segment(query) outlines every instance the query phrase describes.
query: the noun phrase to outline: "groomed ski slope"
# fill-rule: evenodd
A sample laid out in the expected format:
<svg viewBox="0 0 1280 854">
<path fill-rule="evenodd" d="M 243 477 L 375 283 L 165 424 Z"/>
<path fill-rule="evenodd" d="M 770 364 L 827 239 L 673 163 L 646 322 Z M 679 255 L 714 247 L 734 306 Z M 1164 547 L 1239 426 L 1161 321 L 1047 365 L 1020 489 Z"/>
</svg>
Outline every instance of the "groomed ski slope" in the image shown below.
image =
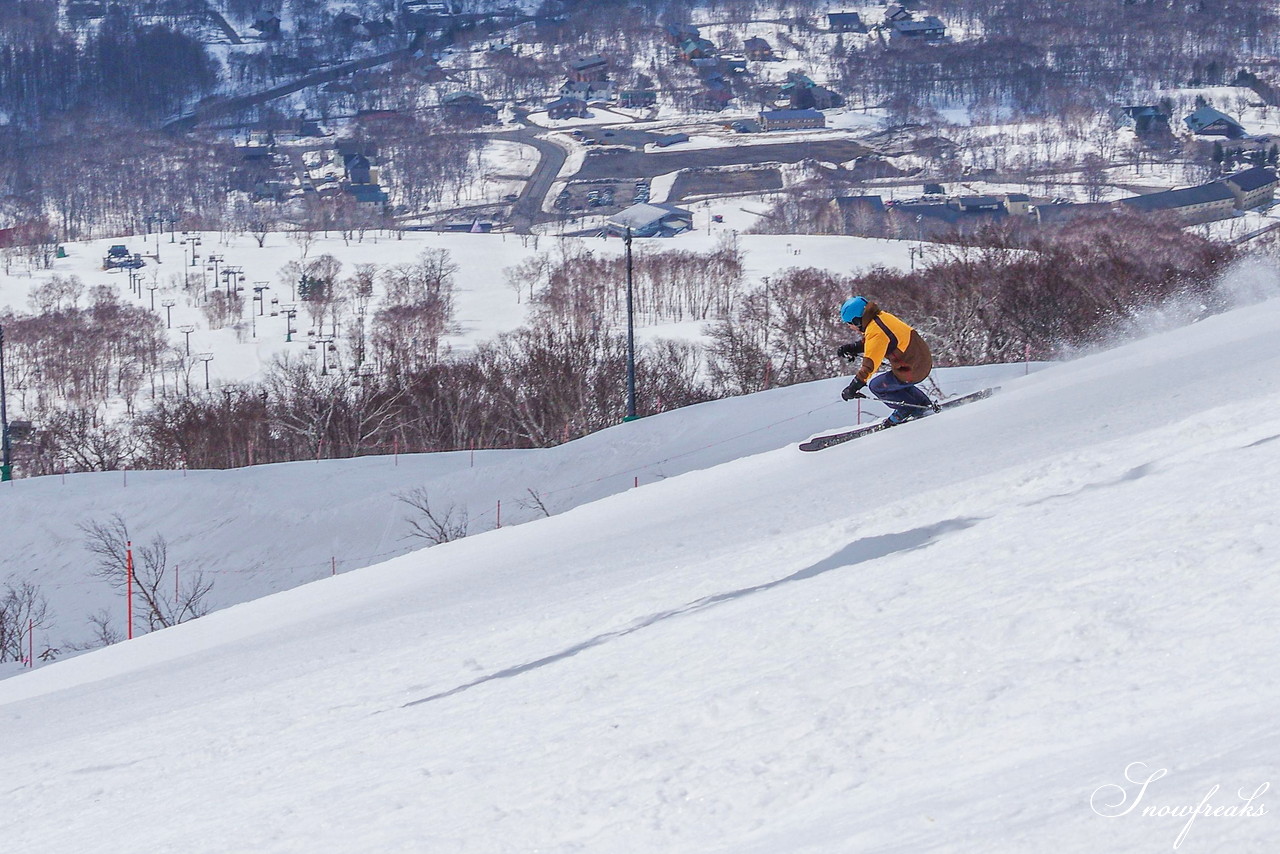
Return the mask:
<svg viewBox="0 0 1280 854">
<path fill-rule="evenodd" d="M 759 852 L 1169 852 L 1188 819 L 1141 815 L 1141 808 L 1193 805 L 1230 806 L 1275 777 L 1280 638 L 1277 497 L 1280 468 L 1280 305 L 1273 300 L 1008 382 L 996 398 L 812 455 L 785 447 L 618 494 L 547 519 L 483 534 L 295 589 L 0 683 L 0 836 L 10 849 L 55 852 Z M 1260 815 L 1200 816 L 1181 839 L 1179 852 L 1273 852 L 1277 810 Z M 1103 818 L 1126 772 L 1137 761 L 1166 771 L 1129 814 Z"/>
<path fill-rule="evenodd" d="M 175 580 L 187 590 L 197 572 L 213 587 L 203 603 L 216 610 L 424 548 L 426 541 L 409 535 L 413 512 L 399 497 L 421 489 L 437 513 L 465 519 L 471 535 L 557 513 L 634 487 L 753 454 L 784 447 L 845 419 L 852 425 L 857 410 L 838 395 L 846 379 L 836 379 L 678 409 L 547 449 L 406 454 L 264 465 L 232 470 L 98 472 L 12 480 L 0 486 L 0 583 L 35 583 L 48 601 L 51 615 L 35 635 L 35 655 L 50 647 L 67 652 L 95 639 L 89 616 L 105 612 L 120 635 L 126 625 L 125 594 L 93 574 L 99 559 L 88 550 L 84 526 L 122 519 L 139 549 L 161 536 L 166 543 L 168 569 L 163 590 L 171 591 Z M 1025 374 L 1031 365 L 988 365 L 939 369 L 934 377 L 941 392 L 949 397 Z M 863 423 L 872 423 L 888 411 L 882 404 L 863 402 Z M 19 670 L 19 664 L 0 664 L 0 678 Z M 145 616 L 135 613 L 135 626 L 145 628 Z"/>
</svg>

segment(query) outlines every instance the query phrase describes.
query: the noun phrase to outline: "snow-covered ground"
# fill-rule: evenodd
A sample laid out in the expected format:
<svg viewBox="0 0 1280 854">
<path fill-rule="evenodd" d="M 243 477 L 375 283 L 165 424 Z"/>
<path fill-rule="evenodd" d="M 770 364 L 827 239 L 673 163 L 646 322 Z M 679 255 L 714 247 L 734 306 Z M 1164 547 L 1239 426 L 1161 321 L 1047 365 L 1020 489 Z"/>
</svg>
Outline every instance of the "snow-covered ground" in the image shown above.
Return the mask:
<svg viewBox="0 0 1280 854">
<path fill-rule="evenodd" d="M 271 299 L 282 305 L 296 304 L 296 293 L 280 273 L 285 264 L 301 259 L 301 247 L 283 234 L 271 233 L 261 249 L 252 236 L 201 232 L 200 262 L 191 267 L 189 248 L 168 238 L 116 238 L 66 245 L 67 257 L 57 260 L 49 270 L 28 271 L 15 264 L 8 276 L 0 272 L 0 307 L 26 311 L 32 288 L 56 276 L 79 276 L 87 288 L 102 284 L 117 287 L 128 302 L 151 308 L 163 319 L 172 318 L 171 342 L 185 349 L 187 338 L 179 327 L 195 327 L 190 336 L 191 353 L 213 353 L 209 368 L 214 386 L 253 378 L 281 352 L 307 353 L 309 320 L 300 303 L 292 343 L 285 341 L 285 314 L 271 315 Z M 404 232 L 397 237 L 371 232 L 361 241 L 319 236 L 306 250 L 309 261 L 328 253 L 342 262 L 341 278 L 351 275 L 359 263 L 372 263 L 381 268 L 413 262 L 425 249 L 446 249 L 456 265 L 455 327 L 443 342 L 462 352 L 525 323 L 529 307 L 506 282 L 504 271 L 535 252 L 555 251 L 560 237 L 502 234 Z M 902 268 L 909 266 L 911 242 L 851 237 L 754 235 L 742 241 L 749 286 L 790 266 L 813 266 L 844 273 L 874 265 Z M 213 289 L 215 275 L 205 267 L 210 254 L 220 255 L 219 274 L 229 266 L 242 268 L 245 275 L 245 313 L 238 326 L 211 330 L 198 299 L 205 288 Z M 731 231 L 743 231 L 755 222 L 734 203 L 725 224 L 710 223 L 711 212 L 698 219 L 695 231 L 672 239 L 643 241 L 641 251 L 690 250 L 707 251 Z M 159 256 L 160 264 L 150 256 L 142 270 L 142 298 L 131 295 L 127 272 L 100 269 L 109 245 L 124 243 L 130 251 Z M 594 239 L 588 242 L 593 252 L 622 253 L 622 241 Z M 269 282 L 263 306 L 251 302 L 255 282 Z M 196 283 L 191 291 L 181 289 L 187 275 Z M 251 321 L 249 311 L 263 313 Z M 165 301 L 176 302 L 166 311 Z"/>
<path fill-rule="evenodd" d="M 526 525 L 506 527 L 281 593 L 0 683 L 0 750 L 6 758 L 0 836 L 16 851 L 270 852 L 806 852 L 1271 852 L 1277 833 L 1272 797 L 1280 641 L 1280 531 L 1273 514 L 1280 497 L 1280 301 L 1273 300 L 1010 381 L 990 400 L 810 456 L 781 446 L 652 482 Z M 680 413 L 600 433 L 602 453 L 648 442 L 656 454 L 692 453 L 743 434 L 738 411 L 684 426 Z M 777 418 L 822 406 L 823 428 L 849 423 L 850 411 L 831 404 L 834 380 L 707 407 L 761 407 Z M 770 427 L 800 440 L 819 419 Z M 281 533 L 301 537 L 311 523 L 298 513 Z M 289 498 L 253 498 L 288 511 Z"/>
<path fill-rule="evenodd" d="M 435 510 L 466 521 L 471 534 L 518 524 L 689 471 L 785 446 L 827 426 L 831 420 L 860 412 L 864 422 L 887 412 L 872 401 L 855 408 L 839 400 L 839 380 L 813 388 L 786 388 L 760 396 L 701 405 L 540 451 L 483 450 L 278 464 L 231 471 L 109 472 L 14 480 L 0 487 L 0 514 L 5 526 L 5 548 L 0 551 L 0 583 L 23 580 L 39 585 L 53 610 L 49 624 L 35 635 L 36 652 L 84 645 L 94 637 L 90 618 L 105 609 L 118 632 L 127 625 L 123 594 L 86 571 L 97 562 L 88 549 L 84 526 L 121 516 L 139 547 L 162 536 L 183 590 L 198 572 L 215 586 L 206 603 L 219 609 L 425 547 L 426 541 L 410 537 L 410 519 L 425 520 L 399 497 L 425 489 Z M 1025 374 L 1035 366 L 1013 365 L 940 369 L 936 377 L 940 391 L 949 397 Z M 650 330 L 667 338 L 697 334 L 677 323 Z"/>
</svg>

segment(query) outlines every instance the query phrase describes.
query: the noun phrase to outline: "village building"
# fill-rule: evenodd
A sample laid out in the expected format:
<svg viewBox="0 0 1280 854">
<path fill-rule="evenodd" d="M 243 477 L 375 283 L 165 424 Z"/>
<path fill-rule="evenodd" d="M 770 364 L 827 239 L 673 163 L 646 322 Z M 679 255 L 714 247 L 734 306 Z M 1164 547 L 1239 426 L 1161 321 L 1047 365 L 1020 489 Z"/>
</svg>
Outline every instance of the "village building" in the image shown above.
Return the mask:
<svg viewBox="0 0 1280 854">
<path fill-rule="evenodd" d="M 1245 127 L 1228 115 L 1208 106 L 1204 106 L 1196 110 L 1185 118 L 1184 122 L 1194 134 L 1204 136 L 1221 136 L 1234 140 L 1246 135 Z"/>
<path fill-rule="evenodd" d="M 1170 132 L 1169 117 L 1160 107 L 1152 105 L 1133 105 L 1121 107 L 1116 113 L 1117 126 L 1130 128 L 1140 137 L 1166 133 Z"/>
<path fill-rule="evenodd" d="M 1234 215 L 1236 208 L 1236 194 L 1223 182 L 1212 182 L 1194 187 L 1164 191 L 1122 199 L 1118 204 L 1130 209 L 1146 213 L 1166 213 L 1174 215 L 1184 224 L 1196 224 L 1228 218 Z"/>
<path fill-rule="evenodd" d="M 809 129 L 826 127 L 826 119 L 824 114 L 815 109 L 803 109 L 801 110 L 784 110 L 762 111 L 757 115 L 762 131 Z"/>
<path fill-rule="evenodd" d="M 1003 203 L 1005 208 L 1009 214 L 1017 216 L 1023 216 L 1031 214 L 1033 208 L 1030 196 L 1026 194 L 1017 193 L 1013 194 L 1007 194 L 1003 196 Z"/>
<path fill-rule="evenodd" d="M 485 102 L 484 98 L 476 92 L 468 90 L 461 90 L 445 95 L 441 101 L 441 108 L 455 121 L 463 125 L 482 125 L 497 121 L 498 110 Z"/>
<path fill-rule="evenodd" d="M 859 33 L 865 33 L 867 29 L 858 12 L 832 12 L 827 15 L 829 31 L 840 33 L 848 32 Z"/>
<path fill-rule="evenodd" d="M 692 40 L 696 40 L 700 38 L 700 29 L 694 25 L 682 23 L 673 23 L 666 26 L 667 39 L 670 44 L 675 45 L 679 45 Z"/>
<path fill-rule="evenodd" d="M 693 215 L 691 211 L 664 204 L 640 203 L 627 208 L 611 217 L 606 223 L 606 231 L 611 234 L 624 235 L 629 231 L 633 237 L 671 236 L 693 229 Z"/>
<path fill-rule="evenodd" d="M 618 105 L 625 108 L 639 108 L 653 106 L 657 103 L 657 91 L 650 89 L 625 89 L 618 93 Z"/>
<path fill-rule="evenodd" d="M 953 197 L 946 202 L 948 206 L 963 212 L 974 212 L 994 211 L 1006 209 L 1003 200 L 997 197 L 980 195 Z"/>
<path fill-rule="evenodd" d="M 1256 167 L 1228 176 L 1223 182 L 1235 197 L 1235 208 L 1242 211 L 1260 207 L 1271 203 L 1280 180 L 1273 169 L 1262 167 Z"/>
<path fill-rule="evenodd" d="M 561 96 L 579 99 L 587 102 L 604 101 L 612 101 L 615 97 L 615 83 L 605 80 L 603 81 L 569 81 L 562 85 L 559 91 Z"/>
<path fill-rule="evenodd" d="M 608 75 L 608 61 L 599 54 L 588 57 L 576 59 L 569 65 L 569 78 L 573 81 L 604 81 Z"/>
<path fill-rule="evenodd" d="M 559 97 L 546 105 L 546 111 L 550 119 L 587 118 L 590 114 L 587 102 L 581 98 L 569 97 Z"/>
<path fill-rule="evenodd" d="M 747 38 L 744 44 L 744 52 L 747 59 L 754 61 L 770 61 L 775 59 L 773 50 L 769 42 L 763 38 L 757 37 Z"/>
<path fill-rule="evenodd" d="M 928 16 L 920 20 L 898 19 L 890 21 L 890 40 L 896 42 L 921 42 L 930 43 L 942 41 L 946 38 L 946 28 L 940 19 L 935 16 Z"/>
</svg>

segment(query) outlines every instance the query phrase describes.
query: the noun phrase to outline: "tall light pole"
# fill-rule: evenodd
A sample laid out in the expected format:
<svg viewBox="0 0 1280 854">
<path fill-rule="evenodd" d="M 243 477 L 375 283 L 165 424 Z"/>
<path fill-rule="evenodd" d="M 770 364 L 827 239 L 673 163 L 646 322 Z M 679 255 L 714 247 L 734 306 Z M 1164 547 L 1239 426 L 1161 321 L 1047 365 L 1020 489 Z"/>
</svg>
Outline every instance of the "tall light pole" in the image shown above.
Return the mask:
<svg viewBox="0 0 1280 854">
<path fill-rule="evenodd" d="M 10 436 L 6 405 L 7 399 L 7 391 L 5 385 L 4 360 L 4 335 L 3 326 L 0 326 L 0 482 L 6 482 L 12 480 L 12 457 Z"/>
<path fill-rule="evenodd" d="M 626 301 L 627 323 L 627 412 L 623 422 L 634 420 L 638 417 L 636 412 L 634 324 L 633 299 L 633 281 L 632 236 L 631 228 L 627 227 L 625 235 L 626 265 Z"/>
</svg>

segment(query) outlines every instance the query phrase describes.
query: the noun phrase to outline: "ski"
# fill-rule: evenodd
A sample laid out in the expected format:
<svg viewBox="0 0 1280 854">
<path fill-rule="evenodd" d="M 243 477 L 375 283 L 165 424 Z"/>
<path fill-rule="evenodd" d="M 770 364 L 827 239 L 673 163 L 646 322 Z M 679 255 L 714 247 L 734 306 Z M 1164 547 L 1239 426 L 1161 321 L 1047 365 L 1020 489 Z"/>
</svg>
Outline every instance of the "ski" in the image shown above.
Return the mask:
<svg viewBox="0 0 1280 854">
<path fill-rule="evenodd" d="M 799 445 L 800 451 L 819 451 L 873 433 L 879 432 L 896 425 L 890 424 L 887 418 L 877 422 L 837 433 L 815 437 Z M 938 404 L 937 411 L 945 410 L 988 398 L 997 391 L 999 387 L 992 387 L 951 398 Z"/>
</svg>

